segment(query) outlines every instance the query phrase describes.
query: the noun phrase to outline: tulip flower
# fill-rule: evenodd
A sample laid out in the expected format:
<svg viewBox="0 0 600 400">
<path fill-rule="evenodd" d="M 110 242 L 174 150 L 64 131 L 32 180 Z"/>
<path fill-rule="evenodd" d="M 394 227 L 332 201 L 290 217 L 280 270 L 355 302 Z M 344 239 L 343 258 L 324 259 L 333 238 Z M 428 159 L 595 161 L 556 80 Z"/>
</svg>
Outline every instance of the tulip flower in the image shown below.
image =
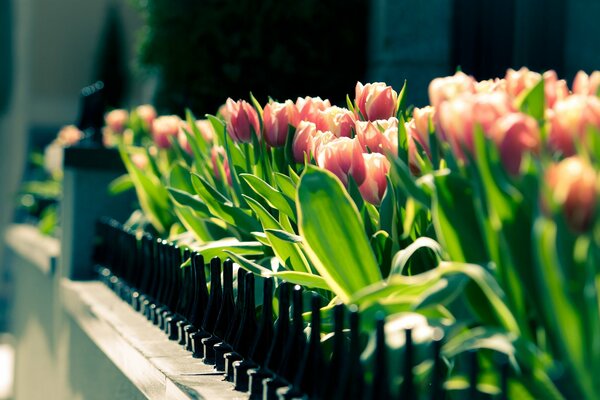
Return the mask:
<svg viewBox="0 0 600 400">
<path fill-rule="evenodd" d="M 309 121 L 314 123 L 317 125 L 317 129 L 322 130 L 326 130 L 327 128 L 320 125 L 320 111 L 323 111 L 331 107 L 330 100 L 323 100 L 319 97 L 310 97 L 308 96 L 304 98 L 298 98 L 295 104 L 299 114 L 299 121 Z"/>
<path fill-rule="evenodd" d="M 116 109 L 111 111 L 105 115 L 105 121 L 106 125 L 113 133 L 118 134 L 122 134 L 125 129 L 127 123 L 129 118 L 129 115 L 127 111 L 123 109 Z"/>
<path fill-rule="evenodd" d="M 414 139 L 419 143 L 422 148 L 426 150 L 428 154 L 430 154 L 429 137 L 429 123 L 434 121 L 435 117 L 435 110 L 432 106 L 427 106 L 423 108 L 415 108 L 413 111 L 414 131 L 413 132 Z"/>
<path fill-rule="evenodd" d="M 527 152 L 538 153 L 541 145 L 541 139 L 539 127 L 535 119 L 527 115 L 520 113 L 510 113 L 499 118 L 494 124 L 490 132 L 490 136 L 498 147 L 503 164 L 506 170 L 512 175 L 517 175 L 519 172 L 523 154 Z"/>
<path fill-rule="evenodd" d="M 336 106 L 333 106 L 319 112 L 319 122 L 317 125 L 318 129 L 330 131 L 337 137 L 352 137 L 352 132 L 355 126 L 356 117 L 351 111 L 345 108 L 341 108 Z"/>
<path fill-rule="evenodd" d="M 552 108 L 558 100 L 565 99 L 569 94 L 568 86 L 565 80 L 559 80 L 555 71 L 550 70 L 543 73 L 544 83 L 544 89 L 546 105 L 547 108 Z"/>
<path fill-rule="evenodd" d="M 590 126 L 600 129 L 600 99 L 594 96 L 585 96 L 574 94 L 562 100 L 557 101 L 553 109 L 549 111 L 548 119 L 550 123 L 550 130 L 548 138 L 549 147 L 553 150 L 562 152 L 564 155 L 569 156 L 575 154 L 575 141 L 584 139 L 587 130 Z"/>
<path fill-rule="evenodd" d="M 450 143 L 456 156 L 464 161 L 466 159 L 463 148 L 473 154 L 473 131 L 475 124 L 481 126 L 485 133 L 489 134 L 492 126 L 500 117 L 514 111 L 506 94 L 502 92 L 493 92 L 491 93 L 479 93 L 472 95 L 467 94 L 457 97 L 450 101 L 446 101 L 442 103 L 439 109 L 439 125 L 443 139 Z"/>
<path fill-rule="evenodd" d="M 387 154 L 388 152 L 397 153 L 397 140 L 398 120 L 392 117 L 386 120 L 368 121 L 356 121 L 355 127 L 356 131 L 356 136 L 364 152 L 369 151 L 383 154 Z"/>
<path fill-rule="evenodd" d="M 232 181 L 230 169 L 228 161 L 224 147 L 220 146 L 213 146 L 211 149 L 211 159 L 213 170 L 214 175 L 219 181 L 223 181 L 220 170 L 218 166 L 219 161 L 222 162 L 224 172 L 226 176 L 227 182 L 231 187 Z"/>
<path fill-rule="evenodd" d="M 365 162 L 362 156 L 362 150 L 360 144 L 357 139 L 342 137 L 337 138 L 326 144 L 324 144 L 317 157 L 317 163 L 319 167 L 326 169 L 335 174 L 345 186 L 348 182 L 348 177 L 350 174 L 359 185 L 365 180 Z"/>
<path fill-rule="evenodd" d="M 266 143 L 273 147 L 282 147 L 285 145 L 287 137 L 289 125 L 296 127 L 299 121 L 299 113 L 295 105 L 291 100 L 288 100 L 284 103 L 273 102 L 266 105 L 263 112 L 264 132 L 264 136 Z"/>
<path fill-rule="evenodd" d="M 312 146 L 311 150 L 314 159 L 317 160 L 324 146 L 329 143 L 336 139 L 335 135 L 328 131 L 322 131 L 318 130 L 313 133 Z"/>
<path fill-rule="evenodd" d="M 366 172 L 366 176 L 363 182 L 359 186 L 359 190 L 365 201 L 375 205 L 379 205 L 385 193 L 387 186 L 386 176 L 390 167 L 390 162 L 384 155 L 376 153 L 372 153 L 370 154 L 362 154 Z"/>
<path fill-rule="evenodd" d="M 475 93 L 488 93 L 500 91 L 501 92 L 507 92 L 507 83 L 505 79 L 494 78 L 496 79 L 492 79 L 476 82 L 475 85 Z"/>
<path fill-rule="evenodd" d="M 428 89 L 430 104 L 437 109 L 445 101 L 450 100 L 464 93 L 475 93 L 475 80 L 471 77 L 459 71 L 452 76 L 434 79 L 431 82 Z"/>
<path fill-rule="evenodd" d="M 64 147 L 67 146 L 71 146 L 76 144 L 84 137 L 84 133 L 75 126 L 73 125 L 67 125 L 62 128 L 59 132 L 56 140 L 58 144 Z"/>
<path fill-rule="evenodd" d="M 358 109 L 364 118 L 369 121 L 388 119 L 396 115 L 396 106 L 398 95 L 391 87 L 382 82 L 370 83 L 364 85 L 358 81 L 355 90 L 355 102 Z"/>
<path fill-rule="evenodd" d="M 522 92 L 529 89 L 537 84 L 542 79 L 542 75 L 536 72 L 532 71 L 525 67 L 518 70 L 508 69 L 505 76 L 506 86 L 506 91 L 513 99 L 518 97 Z"/>
<path fill-rule="evenodd" d="M 166 149 L 171 147 L 170 137 L 177 138 L 180 128 L 181 120 L 178 116 L 174 115 L 168 116 L 162 116 L 157 118 L 153 121 L 152 128 L 152 134 L 155 144 L 160 148 Z"/>
<path fill-rule="evenodd" d="M 600 71 L 595 71 L 589 76 L 583 71 L 579 71 L 576 75 L 573 84 L 573 93 L 575 94 L 596 96 L 600 89 Z"/>
<path fill-rule="evenodd" d="M 131 155 L 131 160 L 134 165 L 139 169 L 145 169 L 148 165 L 148 158 L 146 154 L 142 153 L 135 153 Z"/>
<path fill-rule="evenodd" d="M 317 131 L 316 125 L 314 123 L 307 121 L 300 121 L 295 132 L 292 147 L 295 161 L 299 163 L 303 163 L 306 155 L 310 157 L 312 151 L 313 145 L 313 139 Z"/>
<path fill-rule="evenodd" d="M 593 221 L 599 188 L 598 181 L 598 176 L 594 168 L 580 158 L 574 156 L 562 160 L 560 163 L 552 165 L 545 174 L 545 180 L 551 194 L 554 203 L 560 206 L 567 222 L 570 228 L 577 232 L 582 232 L 588 229 Z"/>
<path fill-rule="evenodd" d="M 205 142 L 210 143 L 212 143 L 214 139 L 215 135 L 214 127 L 210 121 L 206 119 L 201 119 L 203 120 L 196 120 L 195 122 L 196 126 L 200 132 L 201 135 Z"/>
<path fill-rule="evenodd" d="M 417 160 L 420 155 L 416 143 L 418 143 L 424 149 L 426 149 L 429 157 L 430 155 L 428 148 L 423 145 L 420 141 L 419 135 L 417 131 L 415 120 L 414 119 L 410 121 L 405 123 L 405 129 L 407 133 L 408 156 L 409 166 L 410 170 L 413 175 L 418 176 L 421 172 L 421 168 Z"/>
<path fill-rule="evenodd" d="M 259 119 L 257 111 L 247 102 L 243 100 L 235 102 L 229 97 L 226 102 L 226 117 L 227 131 L 228 133 L 234 141 L 239 142 L 250 143 L 252 140 L 252 129 L 257 137 L 260 137 Z"/>
<path fill-rule="evenodd" d="M 157 114 L 155 108 L 151 105 L 145 104 L 147 105 L 141 105 L 137 107 L 135 111 L 136 113 L 146 125 L 147 129 L 151 127 L 154 120 L 157 116 Z"/>
</svg>

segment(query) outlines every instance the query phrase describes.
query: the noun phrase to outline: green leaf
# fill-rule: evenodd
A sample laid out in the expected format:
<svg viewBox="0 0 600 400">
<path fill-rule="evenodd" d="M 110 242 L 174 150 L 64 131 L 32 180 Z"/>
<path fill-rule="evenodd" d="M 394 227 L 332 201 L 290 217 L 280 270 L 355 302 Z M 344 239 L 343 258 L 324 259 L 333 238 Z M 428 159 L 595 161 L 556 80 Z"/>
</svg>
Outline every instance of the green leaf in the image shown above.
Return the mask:
<svg viewBox="0 0 600 400">
<path fill-rule="evenodd" d="M 536 119 L 538 121 L 542 121 L 544 118 L 545 103 L 544 80 L 542 77 L 539 82 L 530 89 L 520 94 L 517 100 L 517 106 L 520 111 L 529 115 Z"/>
<path fill-rule="evenodd" d="M 297 196 L 300 235 L 305 239 L 305 247 L 310 260 L 335 293 L 343 302 L 348 302 L 352 294 L 369 285 L 381 280 L 381 275 L 372 250 L 365 234 L 363 225 L 355 205 L 339 180 L 331 173 L 308 165 L 300 181 Z"/>
<path fill-rule="evenodd" d="M 234 238 L 226 238 L 217 240 L 193 249 L 204 256 L 204 259 L 209 260 L 215 257 L 225 258 L 225 252 L 233 252 L 242 256 L 260 256 L 264 254 L 264 248 L 262 244 L 254 241 L 242 242 Z"/>
<path fill-rule="evenodd" d="M 111 195 L 116 195 L 122 193 L 131 189 L 134 189 L 134 185 L 132 180 L 129 174 L 125 174 L 115 179 L 109 184 L 108 190 Z"/>
<path fill-rule="evenodd" d="M 198 195 L 192 195 L 186 192 L 172 187 L 168 187 L 167 189 L 175 203 L 180 205 L 189 207 L 198 213 L 203 217 L 207 218 L 211 216 L 209 209 L 203 201 Z"/>
<path fill-rule="evenodd" d="M 249 174 L 240 174 L 239 176 L 246 181 L 250 188 L 264 199 L 270 207 L 284 213 L 295 222 L 296 218 L 295 213 L 292 208 L 293 203 L 285 198 L 283 194 L 256 176 Z"/>
<path fill-rule="evenodd" d="M 321 289 L 331 291 L 331 289 L 325 280 L 321 276 L 309 273 L 296 271 L 279 270 L 275 271 L 264 267 L 241 256 L 232 251 L 226 250 L 225 252 L 243 268 L 253 273 L 263 277 L 274 277 L 293 284 L 296 284 L 311 288 Z"/>
<path fill-rule="evenodd" d="M 248 234 L 251 232 L 259 230 L 260 226 L 259 222 L 252 217 L 248 211 L 233 205 L 233 203 L 223 196 L 203 178 L 193 173 L 191 179 L 195 189 L 207 206 L 211 214 L 221 219 L 230 225 L 243 231 Z"/>
<path fill-rule="evenodd" d="M 140 170 L 130 159 L 123 144 L 119 144 L 119 152 L 127 170 L 134 184 L 139 202 L 147 217 L 157 231 L 161 234 L 165 234 L 173 222 L 173 217 L 170 212 L 169 195 L 167 190 L 161 182 L 159 177 L 147 171 Z"/>
<path fill-rule="evenodd" d="M 255 200 L 246 196 L 245 198 L 248 204 L 258 217 L 265 233 L 275 254 L 282 264 L 289 269 L 304 272 L 310 272 L 311 270 L 308 261 L 304 255 L 299 244 L 295 243 L 290 243 L 287 239 L 282 239 L 279 234 L 268 231 L 272 229 L 279 231 L 284 230 L 280 223 L 259 203 Z"/>
<path fill-rule="evenodd" d="M 405 79 L 401 90 L 398 95 L 396 108 L 398 116 L 402 116 L 405 109 L 406 98 L 406 94 L 407 80 Z"/>
<path fill-rule="evenodd" d="M 420 237 L 407 247 L 405 249 L 401 250 L 394 255 L 392 262 L 392 268 L 390 274 L 390 280 L 393 275 L 402 275 L 402 274 L 410 259 L 416 252 L 422 249 L 427 249 L 434 253 L 437 256 L 438 262 L 445 258 L 443 249 L 439 243 L 432 239 L 427 237 Z"/>
<path fill-rule="evenodd" d="M 473 190 L 470 184 L 461 177 L 451 173 L 437 175 L 434 177 L 435 187 L 435 193 L 432 203 L 432 219 L 438 239 L 452 260 L 476 263 L 490 261 L 480 232 L 476 214 L 473 208 Z"/>
<path fill-rule="evenodd" d="M 289 200 L 294 201 L 296 192 L 297 184 L 288 176 L 281 173 L 276 172 L 272 175 L 276 184 L 279 189 Z"/>
<path fill-rule="evenodd" d="M 301 243 L 303 239 L 301 238 L 303 237 L 288 232 L 288 231 L 284 230 L 274 229 L 265 229 L 265 233 L 267 233 L 271 234 L 279 239 L 286 241 L 290 243 Z"/>
</svg>

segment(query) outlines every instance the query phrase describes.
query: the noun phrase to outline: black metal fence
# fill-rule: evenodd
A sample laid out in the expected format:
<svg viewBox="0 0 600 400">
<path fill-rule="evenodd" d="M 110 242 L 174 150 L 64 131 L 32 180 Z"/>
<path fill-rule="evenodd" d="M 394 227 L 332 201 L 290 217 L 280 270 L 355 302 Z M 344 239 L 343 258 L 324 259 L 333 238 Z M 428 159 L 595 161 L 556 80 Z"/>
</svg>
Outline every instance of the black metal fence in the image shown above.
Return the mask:
<svg viewBox="0 0 600 400">
<path fill-rule="evenodd" d="M 428 347 L 433 365 L 427 383 L 416 384 L 414 372 L 416 353 L 411 329 L 405 330 L 405 345 L 402 359 L 388 360 L 390 353 L 386 344 L 384 316 L 377 317 L 375 324 L 376 345 L 371 370 L 367 371 L 361 356 L 364 343 L 359 327 L 360 314 L 356 307 L 339 304 L 333 308 L 333 335 L 328 347 L 321 343 L 321 317 L 322 297 L 315 293 L 310 294 L 310 309 L 308 321 L 303 317 L 303 287 L 281 281 L 275 282 L 273 278 L 259 278 L 262 285 L 256 286 L 255 276 L 239 267 L 234 291 L 234 263 L 229 259 L 223 262 L 216 257 L 207 263 L 200 254 L 145 234 L 140 238 L 114 220 L 104 219 L 97 224 L 98 241 L 95 250 L 95 260 L 100 279 L 120 297 L 166 333 L 170 340 L 176 341 L 205 364 L 213 365 L 237 391 L 248 393 L 250 399 L 388 399 L 392 398 L 407 399 L 506 399 L 508 368 L 501 368 L 500 394 L 493 396 L 479 392 L 477 386 L 479 370 L 476 353 L 468 353 L 465 361 L 469 364 L 468 387 L 460 391 L 449 391 L 445 383 L 446 364 L 441 354 L 442 339 L 432 340 Z M 390 375 L 389 361 L 397 361 L 402 378 Z M 263 305 L 256 308 L 255 299 L 258 293 Z M 187 260 L 190 265 L 181 269 L 182 263 Z M 275 293 L 277 310 L 273 308 Z"/>
</svg>

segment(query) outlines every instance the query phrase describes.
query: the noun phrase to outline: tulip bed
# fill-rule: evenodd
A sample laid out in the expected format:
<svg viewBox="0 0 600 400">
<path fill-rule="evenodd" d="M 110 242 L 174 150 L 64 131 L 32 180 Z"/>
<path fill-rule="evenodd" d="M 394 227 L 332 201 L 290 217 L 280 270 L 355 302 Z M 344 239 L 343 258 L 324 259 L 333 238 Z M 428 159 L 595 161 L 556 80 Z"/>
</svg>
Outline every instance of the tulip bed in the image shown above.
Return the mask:
<svg viewBox="0 0 600 400">
<path fill-rule="evenodd" d="M 317 97 L 262 103 L 250 95 L 250 102 L 228 99 L 216 114 L 198 120 L 187 110 L 185 120 L 177 116 L 157 116 L 149 105 L 132 111 L 114 110 L 106 115 L 105 142 L 117 145 L 129 174 L 112 183 L 113 192 L 134 186 L 141 208 L 125 225 L 174 241 L 205 256 L 227 258 L 256 275 L 301 285 L 319 295 L 327 306 L 321 309 L 323 339 L 330 331 L 333 306 L 339 302 L 359 307 L 362 333 L 372 333 L 376 314 L 386 316 L 387 330 L 432 327 L 443 332 L 446 384 L 460 399 L 467 373 L 457 358 L 463 353 L 476 349 L 480 367 L 479 392 L 491 395 L 499 391 L 500 379 L 495 365 L 499 355 L 509 360 L 508 398 L 599 398 L 600 384 L 591 371 L 600 370 L 600 225 L 597 214 L 600 185 L 600 72 L 578 74 L 571 89 L 551 71 L 541 74 L 523 69 L 509 70 L 504 78 L 479 82 L 462 73 L 433 80 L 429 87 L 430 106 L 416 109 L 405 105 L 406 85 L 398 92 L 383 83 L 357 84 L 354 99 L 347 97 L 346 107 L 337 107 Z M 415 381 L 424 384 L 432 366 L 424 361 L 414 367 Z M 365 351 L 365 378 L 369 380 L 369 358 Z M 401 352 L 402 344 L 387 343 Z"/>
</svg>

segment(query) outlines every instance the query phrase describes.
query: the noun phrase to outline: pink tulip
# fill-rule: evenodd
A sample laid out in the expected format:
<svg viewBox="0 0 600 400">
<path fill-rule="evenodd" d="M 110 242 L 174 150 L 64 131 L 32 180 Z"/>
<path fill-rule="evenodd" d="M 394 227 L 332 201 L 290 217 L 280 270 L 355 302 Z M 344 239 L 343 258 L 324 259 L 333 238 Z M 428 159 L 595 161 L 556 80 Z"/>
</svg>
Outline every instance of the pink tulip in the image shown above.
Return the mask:
<svg viewBox="0 0 600 400">
<path fill-rule="evenodd" d="M 336 139 L 335 135 L 328 131 L 323 131 L 317 130 L 313 135 L 312 146 L 311 150 L 314 159 L 317 160 L 324 146 Z"/>
<path fill-rule="evenodd" d="M 467 94 L 457 97 L 450 101 L 446 101 L 441 104 L 439 111 L 439 124 L 442 135 L 442 139 L 447 141 L 451 144 L 456 156 L 464 161 L 466 158 L 463 148 L 473 154 L 473 131 L 476 123 L 483 129 L 484 133 L 489 134 L 492 126 L 500 117 L 513 111 L 507 95 L 502 92 L 493 92 L 491 93 L 480 93 L 472 95 Z"/>
<path fill-rule="evenodd" d="M 544 88 L 546 105 L 544 106 L 547 108 L 553 108 L 556 101 L 564 99 L 569 95 L 569 92 L 567 84 L 565 80 L 559 80 L 555 71 L 550 70 L 543 73 L 544 83 Z"/>
<path fill-rule="evenodd" d="M 567 156 L 575 154 L 575 141 L 584 139 L 588 127 L 594 127 L 600 130 L 600 99 L 594 96 L 585 96 L 574 94 L 562 100 L 557 101 L 553 109 L 549 111 L 548 119 L 550 123 L 550 131 L 548 139 L 549 146 L 552 150 L 561 152 Z"/>
<path fill-rule="evenodd" d="M 234 141 L 239 142 L 250 143 L 252 140 L 252 129 L 256 136 L 260 137 L 259 117 L 257 111 L 247 102 L 243 100 L 235 102 L 230 98 L 228 98 L 226 104 L 226 115 L 227 131 L 228 133 Z"/>
<path fill-rule="evenodd" d="M 375 205 L 379 205 L 385 193 L 387 186 L 386 176 L 390 168 L 390 162 L 384 155 L 376 153 L 369 154 L 362 154 L 364 160 L 366 172 L 366 178 L 359 186 L 359 190 L 364 199 L 368 202 Z"/>
<path fill-rule="evenodd" d="M 202 137 L 206 143 L 212 143 L 214 139 L 215 133 L 214 128 L 212 124 L 209 120 L 205 119 L 201 119 L 203 120 L 196 120 L 195 123 Z"/>
<path fill-rule="evenodd" d="M 370 83 L 364 85 L 358 81 L 355 90 L 355 102 L 358 109 L 364 118 L 370 121 L 387 119 L 395 116 L 398 96 L 396 92 L 389 86 L 382 82 Z"/>
<path fill-rule="evenodd" d="M 160 148 L 166 149 L 171 147 L 170 137 L 177 138 L 180 128 L 181 120 L 178 116 L 174 115 L 168 116 L 162 116 L 157 118 L 153 121 L 152 128 L 152 134 L 155 144 Z"/>
<path fill-rule="evenodd" d="M 407 133 L 408 156 L 409 166 L 412 174 L 416 176 L 420 175 L 421 171 L 420 165 L 417 158 L 422 156 L 419 152 L 419 150 L 416 144 L 418 142 L 421 148 L 425 149 L 428 156 L 430 157 L 429 149 L 422 144 L 416 127 L 415 119 L 405 123 L 405 129 Z"/>
<path fill-rule="evenodd" d="M 76 126 L 72 125 L 69 125 L 62 127 L 57 136 L 57 142 L 62 146 L 71 146 L 76 144 L 84 137 L 84 133 L 77 128 Z"/>
<path fill-rule="evenodd" d="M 423 108 L 415 108 L 413 111 L 414 130 L 413 134 L 416 141 L 419 142 L 420 146 L 424 149 L 429 153 L 429 124 L 435 120 L 435 110 L 432 106 L 427 106 Z"/>
<path fill-rule="evenodd" d="M 589 76 L 583 71 L 578 71 L 575 77 L 573 84 L 573 93 L 583 95 L 587 95 L 596 96 L 600 88 L 600 71 L 595 71 Z"/>
<path fill-rule="evenodd" d="M 142 119 L 146 125 L 147 129 L 151 127 L 154 120 L 157 116 L 157 114 L 155 108 L 151 105 L 145 104 L 147 105 L 141 105 L 137 107 L 135 111 L 138 116 Z"/>
<path fill-rule="evenodd" d="M 113 133 L 117 134 L 121 134 L 125 130 L 129 117 L 129 115 L 127 111 L 123 109 L 116 109 L 111 111 L 105 115 L 105 122 L 107 126 Z"/>
<path fill-rule="evenodd" d="M 148 164 L 148 159 L 146 155 L 147 154 L 139 153 L 135 153 L 131 155 L 131 160 L 135 166 L 139 169 L 143 169 L 142 170 L 146 168 Z"/>
<path fill-rule="evenodd" d="M 523 154 L 527 152 L 531 152 L 535 154 L 539 153 L 541 142 L 540 131 L 537 122 L 530 116 L 520 113 L 510 113 L 499 118 L 495 123 L 491 129 L 490 135 L 492 139 L 498 147 L 503 164 L 507 171 L 512 175 L 518 175 L 520 168 Z"/>
<path fill-rule="evenodd" d="M 580 158 L 575 156 L 564 159 L 560 163 L 552 165 L 548 170 L 545 176 L 546 183 L 550 189 L 553 200 L 553 202 L 561 207 L 567 222 L 571 229 L 577 232 L 582 232 L 588 229 L 594 220 L 594 216 L 597 200 L 599 188 L 597 173 L 594 168 Z"/>
<path fill-rule="evenodd" d="M 397 153 L 397 140 L 398 120 L 392 117 L 386 120 L 368 121 L 356 121 L 355 128 L 356 132 L 356 136 L 364 152 L 368 151 L 384 154 L 389 153 L 387 152 Z M 395 144 L 391 139 L 395 138 Z"/>
<path fill-rule="evenodd" d="M 313 139 L 316 134 L 317 130 L 316 126 L 314 123 L 307 121 L 301 121 L 298 125 L 295 133 L 292 145 L 293 152 L 295 161 L 299 163 L 303 163 L 306 156 L 310 157 L 312 151 L 313 145 Z"/>
<path fill-rule="evenodd" d="M 537 84 L 542 79 L 542 75 L 536 72 L 532 71 L 525 67 L 518 70 L 508 69 L 505 77 L 506 83 L 506 91 L 513 99 L 518 97 L 522 92 L 529 89 Z"/>
<path fill-rule="evenodd" d="M 432 80 L 428 88 L 430 104 L 437 109 L 442 103 L 465 93 L 475 93 L 475 80 L 471 77 L 459 71 L 452 76 L 445 77 Z"/>
<path fill-rule="evenodd" d="M 323 130 L 327 130 L 333 133 L 337 137 L 351 137 L 354 127 L 356 119 L 355 115 L 349 109 L 333 106 L 319 112 L 319 122 L 317 125 L 318 129 Z"/>
<path fill-rule="evenodd" d="M 284 103 L 273 102 L 266 105 L 263 112 L 264 132 L 265 141 L 272 147 L 280 147 L 284 146 L 287 138 L 288 130 L 288 125 L 295 127 L 298 125 L 299 119 L 299 113 L 295 105 L 291 100 L 288 100 Z"/>
<path fill-rule="evenodd" d="M 352 139 L 345 137 L 337 138 L 324 145 L 318 155 L 317 162 L 318 166 L 327 170 L 333 173 L 341 180 L 345 186 L 348 182 L 348 177 L 350 174 L 359 185 L 365 180 L 365 162 L 362 156 L 362 150 L 360 144 L 356 139 Z"/>
<path fill-rule="evenodd" d="M 304 98 L 298 98 L 295 104 L 299 114 L 299 121 L 309 121 L 314 123 L 317 125 L 317 129 L 322 130 L 326 130 L 327 128 L 320 125 L 320 111 L 323 111 L 331 107 L 330 100 L 323 100 L 319 97 L 311 97 L 307 96 Z"/>
<path fill-rule="evenodd" d="M 223 166 L 223 169 L 227 179 L 227 183 L 231 186 L 232 185 L 232 181 L 230 169 L 228 161 L 224 147 L 220 146 L 213 146 L 211 149 L 211 161 L 212 163 L 214 176 L 220 181 L 224 180 L 218 167 L 218 161 L 222 162 Z"/>
<path fill-rule="evenodd" d="M 505 79 L 494 78 L 496 79 L 492 79 L 476 82 L 475 85 L 475 93 L 488 93 L 500 91 L 505 93 L 507 90 L 507 83 Z"/>
</svg>

